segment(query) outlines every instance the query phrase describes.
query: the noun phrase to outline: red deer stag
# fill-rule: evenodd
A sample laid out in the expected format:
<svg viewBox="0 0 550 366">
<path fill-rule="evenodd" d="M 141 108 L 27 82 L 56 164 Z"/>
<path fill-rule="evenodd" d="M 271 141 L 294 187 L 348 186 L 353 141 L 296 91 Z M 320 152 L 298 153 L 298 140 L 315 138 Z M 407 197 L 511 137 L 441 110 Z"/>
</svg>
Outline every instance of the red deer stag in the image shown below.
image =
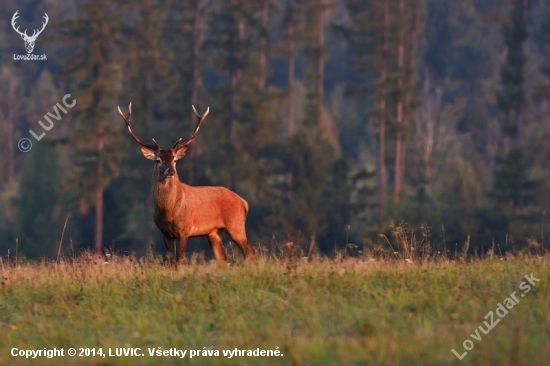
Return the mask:
<svg viewBox="0 0 550 366">
<path fill-rule="evenodd" d="M 179 180 L 176 168 L 176 161 L 185 156 L 188 146 L 195 138 L 203 121 L 209 113 L 209 108 L 201 118 L 193 105 L 193 110 L 198 119 L 196 127 L 190 138 L 183 143 L 181 137 L 170 150 L 161 149 L 157 142 L 152 138 L 153 144 L 141 141 L 133 132 L 130 124 L 131 114 L 131 102 L 129 108 L 129 113 L 126 117 L 118 107 L 119 113 L 125 122 L 130 134 L 137 143 L 141 145 L 141 151 L 144 157 L 155 162 L 153 177 L 152 193 L 154 204 L 154 221 L 164 236 L 168 261 L 172 266 L 176 249 L 176 240 L 180 241 L 176 267 L 181 264 L 185 256 L 187 241 L 189 237 L 207 236 L 216 259 L 224 262 L 228 260 L 219 234 L 225 231 L 240 248 L 248 261 L 255 258 L 255 250 L 247 239 L 245 228 L 245 222 L 248 211 L 248 205 L 245 200 L 233 192 L 223 187 L 215 187 L 203 186 L 195 187 L 187 185 Z"/>
</svg>

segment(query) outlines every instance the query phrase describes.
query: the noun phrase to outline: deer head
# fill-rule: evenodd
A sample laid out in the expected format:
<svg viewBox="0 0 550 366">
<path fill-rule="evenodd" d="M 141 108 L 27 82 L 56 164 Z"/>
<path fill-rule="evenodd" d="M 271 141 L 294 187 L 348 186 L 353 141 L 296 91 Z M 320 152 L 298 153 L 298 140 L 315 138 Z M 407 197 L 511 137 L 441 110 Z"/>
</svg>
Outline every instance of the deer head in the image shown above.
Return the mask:
<svg viewBox="0 0 550 366">
<path fill-rule="evenodd" d="M 19 31 L 19 25 L 16 29 L 16 20 L 19 16 L 18 15 L 18 10 L 13 16 L 11 23 L 13 28 L 16 32 L 20 34 L 25 43 L 26 53 L 32 53 L 34 48 L 36 39 L 43 31 L 47 24 L 49 19 L 47 13 L 42 17 L 46 20 L 42 23 L 43 25 L 41 30 L 34 30 L 32 35 L 30 36 L 27 35 L 27 29 L 23 32 Z"/>
<path fill-rule="evenodd" d="M 141 145 L 141 152 L 145 158 L 155 161 L 154 177 L 157 182 L 165 183 L 169 179 L 176 177 L 177 179 L 176 161 L 184 157 L 187 151 L 188 146 L 195 138 L 198 133 L 200 126 L 208 114 L 209 112 L 209 107 L 201 117 L 198 113 L 193 105 L 192 107 L 194 112 L 198 119 L 198 122 L 191 136 L 184 143 L 181 138 L 175 143 L 171 149 L 166 150 L 161 148 L 153 137 L 153 143 L 145 143 L 136 136 L 132 130 L 130 122 L 131 116 L 131 102 L 129 105 L 129 114 L 125 117 L 119 106 L 118 109 L 120 115 L 126 123 L 129 133 L 137 143 Z"/>
</svg>

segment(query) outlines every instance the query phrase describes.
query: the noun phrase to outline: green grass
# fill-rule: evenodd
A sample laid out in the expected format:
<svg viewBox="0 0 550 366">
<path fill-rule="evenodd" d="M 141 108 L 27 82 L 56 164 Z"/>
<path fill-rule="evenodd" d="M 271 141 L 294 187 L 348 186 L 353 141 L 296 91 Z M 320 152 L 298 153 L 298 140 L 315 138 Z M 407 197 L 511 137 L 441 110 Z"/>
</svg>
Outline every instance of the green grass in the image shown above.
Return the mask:
<svg viewBox="0 0 550 366">
<path fill-rule="evenodd" d="M 32 364 L 36 365 L 83 364 L 112 365 L 170 364 L 287 365 L 544 365 L 550 360 L 550 275 L 548 258 L 522 257 L 500 260 L 487 260 L 464 264 L 446 261 L 412 265 L 402 261 L 380 261 L 368 262 L 355 259 L 290 263 L 264 259 L 251 266 L 222 266 L 215 263 L 185 266 L 178 271 L 167 269 L 156 263 L 141 263 L 129 258 L 116 258 L 108 264 L 84 255 L 75 261 L 56 264 L 30 264 L 15 268 L 2 262 L 0 285 L 0 365 Z M 104 353 L 117 347 L 140 347 L 145 357 L 72 357 L 27 359 L 9 355 L 13 347 L 23 349 L 68 348 L 102 348 Z M 515 291 L 520 301 L 487 335 L 480 332 L 482 341 L 473 340 L 474 347 L 461 362 L 451 351 L 464 352 L 462 344 L 485 321 L 484 316 Z M 220 350 L 220 357 L 198 357 L 181 359 L 173 357 L 149 357 L 147 349 L 156 347 L 192 350 Z M 277 347 L 283 355 L 279 357 L 223 357 L 221 349 L 259 349 L 273 350 Z M 518 287 L 526 274 L 532 273 L 541 281 L 523 298 Z"/>
</svg>

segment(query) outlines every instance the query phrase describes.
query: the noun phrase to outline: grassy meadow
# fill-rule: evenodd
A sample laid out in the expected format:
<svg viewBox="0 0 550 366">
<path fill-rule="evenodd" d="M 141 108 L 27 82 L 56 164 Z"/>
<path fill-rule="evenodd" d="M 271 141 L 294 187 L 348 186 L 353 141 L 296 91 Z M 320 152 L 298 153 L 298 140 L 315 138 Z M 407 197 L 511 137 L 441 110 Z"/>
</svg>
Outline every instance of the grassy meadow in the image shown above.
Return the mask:
<svg viewBox="0 0 550 366">
<path fill-rule="evenodd" d="M 550 359 L 550 258 L 538 256 L 480 260 L 471 262 L 435 261 L 412 263 L 399 260 L 371 260 L 353 259 L 302 261 L 263 259 L 252 265 L 223 265 L 208 263 L 186 265 L 176 271 L 163 267 L 159 261 L 143 262 L 130 257 L 115 257 L 108 263 L 96 257 L 84 255 L 78 258 L 54 263 L 46 262 L 13 266 L 4 260 L 0 267 L 0 365 L 169 365 L 173 364 L 228 365 L 547 365 Z M 518 301 L 487 335 L 478 331 L 481 341 L 469 336 L 483 323 L 488 312 L 493 311 L 515 291 Z M 13 348 L 20 350 L 64 348 L 66 357 L 28 359 L 10 356 Z M 223 356 L 222 350 L 277 350 L 283 355 L 276 357 Z M 102 349 L 106 357 L 69 357 L 66 352 L 69 347 Z M 175 348 L 188 351 L 186 358 L 149 356 L 148 347 L 165 350 Z M 144 356 L 124 357 L 108 356 L 109 347 L 114 355 L 117 348 L 140 348 Z M 523 298 L 519 287 L 531 273 L 539 280 Z M 189 356 L 191 350 L 219 350 L 220 356 Z M 472 340 L 473 347 L 461 361 L 450 351 L 465 352 L 463 341 Z"/>
</svg>

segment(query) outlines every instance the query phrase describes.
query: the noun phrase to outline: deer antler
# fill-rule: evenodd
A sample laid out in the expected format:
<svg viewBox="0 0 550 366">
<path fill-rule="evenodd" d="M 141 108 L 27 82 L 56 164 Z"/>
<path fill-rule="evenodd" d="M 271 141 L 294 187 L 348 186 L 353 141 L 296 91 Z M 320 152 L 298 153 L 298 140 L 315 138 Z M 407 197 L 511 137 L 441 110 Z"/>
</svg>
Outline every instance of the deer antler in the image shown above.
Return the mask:
<svg viewBox="0 0 550 366">
<path fill-rule="evenodd" d="M 187 147 L 194 139 L 198 133 L 200 126 L 206 117 L 209 113 L 209 106 L 205 112 L 201 117 L 196 110 L 196 108 L 192 105 L 193 112 L 194 112 L 198 119 L 198 122 L 190 138 L 188 138 L 185 142 L 181 142 L 182 138 L 179 139 L 174 145 L 172 149 L 179 149 L 185 147 Z"/>
<path fill-rule="evenodd" d="M 37 38 L 39 34 L 43 33 L 42 32 L 45 28 L 48 23 L 49 18 L 47 14 L 45 13 L 46 14 L 42 17 L 45 19 L 45 22 L 42 22 L 43 26 L 41 30 L 40 31 L 34 30 L 33 35 L 29 38 Z"/>
<path fill-rule="evenodd" d="M 16 29 L 16 20 L 19 16 L 18 13 L 18 9 L 13 16 L 12 19 L 11 24 L 14 30 L 22 36 L 28 37 L 28 35 L 26 33 L 27 30 L 24 32 L 19 31 L 19 27 L 18 25 Z"/>
<path fill-rule="evenodd" d="M 122 117 L 126 124 L 129 132 L 136 142 L 140 144 L 140 145 L 149 149 L 158 151 L 161 150 L 160 147 L 154 139 L 152 139 L 154 144 L 154 145 L 149 143 L 145 143 L 138 138 L 134 133 L 131 128 L 130 122 L 131 116 L 131 103 L 130 101 L 129 108 L 129 113 L 127 117 L 125 117 L 120 108 L 121 107 L 118 107 L 118 111 L 121 117 Z"/>
<path fill-rule="evenodd" d="M 48 23 L 49 19 L 48 15 L 45 13 L 43 17 L 45 21 L 41 23 L 43 24 L 42 28 L 40 31 L 36 30 L 34 30 L 32 36 L 28 36 L 27 32 L 26 34 L 27 29 L 26 28 L 24 32 L 19 31 L 19 26 L 16 27 L 16 21 L 18 17 L 19 19 L 18 11 L 18 9 L 14 15 L 13 15 L 12 19 L 11 24 L 14 30 L 22 36 L 30 40 L 35 40 L 38 36 L 45 28 Z"/>
</svg>

